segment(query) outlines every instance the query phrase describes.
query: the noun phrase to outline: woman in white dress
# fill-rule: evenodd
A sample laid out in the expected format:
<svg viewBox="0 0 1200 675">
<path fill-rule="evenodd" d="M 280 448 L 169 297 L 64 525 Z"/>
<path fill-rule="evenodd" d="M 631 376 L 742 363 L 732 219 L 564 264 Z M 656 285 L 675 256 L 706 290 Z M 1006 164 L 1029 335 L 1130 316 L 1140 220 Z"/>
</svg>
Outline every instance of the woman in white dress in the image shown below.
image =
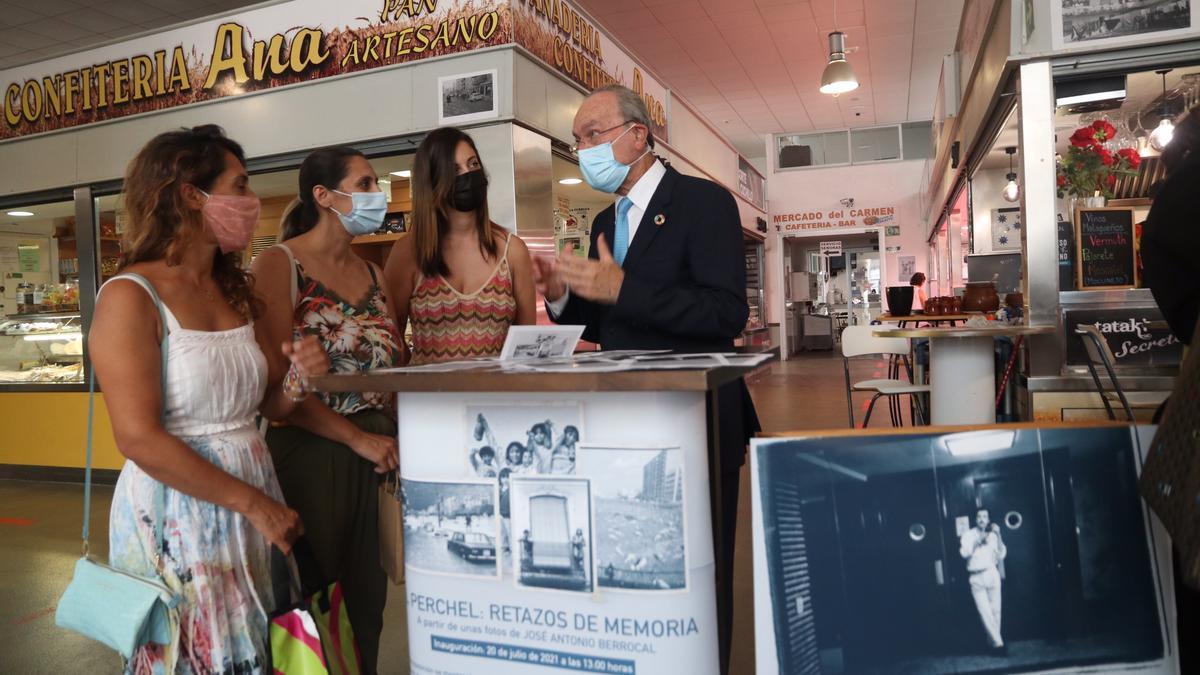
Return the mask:
<svg viewBox="0 0 1200 675">
<path fill-rule="evenodd" d="M 157 575 L 183 599 L 172 617 L 179 639 L 172 646 L 144 646 L 126 666 L 133 673 L 269 673 L 268 614 L 274 608 L 270 564 L 271 545 L 286 553 L 303 528 L 296 512 L 284 505 L 269 454 L 254 424 L 257 411 L 275 419 L 285 416 L 304 394 L 304 377 L 328 371 L 328 359 L 314 339 L 274 346 L 257 344 L 252 324 L 257 311 L 251 279 L 238 264 L 258 220 L 259 201 L 248 185 L 243 150 L 213 125 L 162 133 L 147 144 L 131 162 L 125 180 L 125 204 L 129 224 L 124 236 L 121 274 L 104 286 L 89 336 L 90 355 L 103 391 L 117 445 L 127 460 L 116 487 L 110 515 L 110 562 L 114 567 L 140 575 Z M 285 386 L 268 386 L 264 349 L 282 349 L 293 363 Z M 162 371 L 160 346 L 166 333 L 168 348 L 165 375 Z M 155 299 L 162 299 L 162 321 Z"/>
</svg>

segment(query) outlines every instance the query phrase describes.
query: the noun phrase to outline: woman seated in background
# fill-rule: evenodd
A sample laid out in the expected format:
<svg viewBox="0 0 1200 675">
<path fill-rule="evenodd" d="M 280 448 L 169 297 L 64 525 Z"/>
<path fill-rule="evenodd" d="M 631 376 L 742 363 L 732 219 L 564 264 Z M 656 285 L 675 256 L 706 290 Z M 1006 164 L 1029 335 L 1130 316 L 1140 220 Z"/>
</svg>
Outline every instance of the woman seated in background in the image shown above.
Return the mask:
<svg viewBox="0 0 1200 675">
<path fill-rule="evenodd" d="M 472 138 L 456 128 L 440 128 L 429 134 L 419 146 L 412 169 L 412 234 L 398 241 L 389 256 L 385 272 L 390 296 L 395 300 L 400 333 L 412 321 L 412 365 L 499 355 L 510 325 L 529 325 L 537 321 L 531 257 L 523 241 L 490 220 L 486 198 L 488 180 Z"/>
<path fill-rule="evenodd" d="M 242 148 L 214 125 L 161 133 L 140 150 L 126 171 L 124 202 L 129 224 L 124 234 L 121 272 L 102 288 L 89 334 L 90 353 L 104 396 L 118 450 L 127 458 L 114 491 L 109 520 L 109 560 L 114 568 L 140 576 L 159 577 L 179 598 L 176 642 L 173 646 L 145 645 L 125 665 L 129 673 L 270 672 L 268 615 L 277 605 L 271 586 L 271 545 L 286 553 L 302 530 L 300 516 L 285 504 L 270 458 L 254 423 L 256 411 L 274 419 L 288 416 L 301 396 L 304 377 L 327 372 L 329 363 L 314 339 L 295 342 L 290 334 L 257 342 L 253 325 L 262 304 L 255 299 L 253 280 L 239 264 L 258 222 L 260 201 L 249 187 Z M 286 387 L 270 386 L 264 351 L 294 376 Z"/>
<path fill-rule="evenodd" d="M 910 285 L 914 287 L 913 310 L 922 310 L 927 300 L 927 296 L 924 287 L 926 280 L 925 273 L 917 272 L 910 278 Z"/>
<path fill-rule="evenodd" d="M 375 171 L 361 152 L 344 146 L 314 150 L 299 167 L 299 198 L 285 214 L 279 245 L 260 254 L 253 267 L 267 310 L 258 330 L 275 344 L 291 336 L 314 335 L 320 340 L 336 374 L 352 374 L 400 365 L 403 361 L 403 342 L 382 284 L 382 270 L 358 257 L 351 249 L 352 238 L 378 230 L 387 210 L 387 195 L 380 191 Z M 380 562 L 378 530 L 378 488 L 380 475 L 399 467 L 392 395 L 381 393 L 324 393 L 304 401 L 288 420 L 290 426 L 270 428 L 266 436 L 285 497 L 300 513 L 323 581 L 341 581 L 364 673 L 375 673 L 388 581 Z M 274 358 L 271 371 L 281 377 L 282 361 Z"/>
</svg>

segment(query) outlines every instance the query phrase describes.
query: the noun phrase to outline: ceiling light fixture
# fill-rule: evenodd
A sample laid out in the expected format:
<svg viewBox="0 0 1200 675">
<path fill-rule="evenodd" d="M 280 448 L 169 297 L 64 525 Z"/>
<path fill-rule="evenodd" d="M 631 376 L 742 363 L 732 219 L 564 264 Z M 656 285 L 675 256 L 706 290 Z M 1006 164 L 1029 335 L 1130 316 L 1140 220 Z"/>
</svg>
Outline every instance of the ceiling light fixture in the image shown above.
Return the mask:
<svg viewBox="0 0 1200 675">
<path fill-rule="evenodd" d="M 1015 430 L 988 430 L 982 431 L 957 433 L 948 435 L 942 438 L 942 443 L 951 456 L 966 456 L 1012 449 L 1015 439 Z"/>
<path fill-rule="evenodd" d="M 16 210 L 13 211 L 8 211 L 5 215 L 16 217 L 30 217 L 36 215 L 30 211 Z"/>
<path fill-rule="evenodd" d="M 1016 181 L 1017 175 L 1013 170 L 1013 155 L 1017 152 L 1017 147 L 1005 147 L 1005 152 L 1009 158 L 1009 171 L 1006 176 L 1008 182 L 1003 189 L 1002 194 L 1003 198 L 1009 202 L 1017 202 L 1020 197 L 1019 186 Z"/>
<path fill-rule="evenodd" d="M 845 46 L 845 34 L 837 30 L 837 4 L 835 0 L 833 5 L 834 13 L 834 32 L 829 34 L 830 53 L 827 65 L 823 73 L 821 85 L 819 89 L 821 93 L 830 94 L 836 97 L 841 94 L 858 89 L 859 83 L 850 64 L 846 61 Z"/>
<path fill-rule="evenodd" d="M 583 183 L 582 179 L 578 178 L 565 178 L 558 181 L 561 185 L 577 185 Z"/>
<path fill-rule="evenodd" d="M 1163 104 L 1162 113 L 1163 117 L 1158 126 L 1151 132 L 1149 140 L 1151 147 L 1160 152 L 1170 143 L 1173 137 L 1174 129 L 1174 125 L 1171 119 L 1166 103 L 1166 83 L 1165 78 L 1166 74 L 1170 72 L 1170 69 L 1154 71 L 1162 76 Z"/>
<path fill-rule="evenodd" d="M 390 175 L 402 178 L 411 178 L 411 170 L 401 170 L 397 171 L 390 172 Z"/>
</svg>

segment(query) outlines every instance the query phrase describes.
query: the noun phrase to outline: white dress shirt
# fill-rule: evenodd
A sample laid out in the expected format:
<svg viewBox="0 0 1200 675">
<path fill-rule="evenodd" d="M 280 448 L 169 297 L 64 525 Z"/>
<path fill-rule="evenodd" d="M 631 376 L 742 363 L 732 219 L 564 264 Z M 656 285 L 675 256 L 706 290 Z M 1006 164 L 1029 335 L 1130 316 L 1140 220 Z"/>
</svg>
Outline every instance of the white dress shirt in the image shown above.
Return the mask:
<svg viewBox="0 0 1200 675">
<path fill-rule="evenodd" d="M 630 199 L 632 203 L 627 215 L 629 241 L 631 245 L 652 198 L 666 173 L 666 168 L 657 158 L 643 176 L 636 182 L 627 195 L 617 199 Z M 569 288 L 557 301 L 545 303 L 548 313 L 552 316 L 559 316 L 568 302 L 570 293 Z M 611 250 L 613 241 L 605 241 Z"/>
<path fill-rule="evenodd" d="M 1006 557 L 1006 548 L 998 535 L 993 532 L 987 531 L 982 532 L 976 527 L 965 532 L 960 539 L 960 553 L 967 561 L 967 569 L 970 574 L 978 573 L 997 568 L 1000 561 Z"/>
</svg>

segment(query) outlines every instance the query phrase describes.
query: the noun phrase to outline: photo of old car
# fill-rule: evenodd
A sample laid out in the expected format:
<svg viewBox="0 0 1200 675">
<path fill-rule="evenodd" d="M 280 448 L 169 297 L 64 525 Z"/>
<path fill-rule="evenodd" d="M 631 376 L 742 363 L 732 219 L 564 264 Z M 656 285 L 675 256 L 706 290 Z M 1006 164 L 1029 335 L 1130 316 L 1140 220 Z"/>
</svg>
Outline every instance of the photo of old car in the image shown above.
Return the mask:
<svg viewBox="0 0 1200 675">
<path fill-rule="evenodd" d="M 447 550 L 469 561 L 480 561 L 493 562 L 497 559 L 494 538 L 485 534 L 474 532 L 454 532 L 447 542 Z"/>
</svg>

